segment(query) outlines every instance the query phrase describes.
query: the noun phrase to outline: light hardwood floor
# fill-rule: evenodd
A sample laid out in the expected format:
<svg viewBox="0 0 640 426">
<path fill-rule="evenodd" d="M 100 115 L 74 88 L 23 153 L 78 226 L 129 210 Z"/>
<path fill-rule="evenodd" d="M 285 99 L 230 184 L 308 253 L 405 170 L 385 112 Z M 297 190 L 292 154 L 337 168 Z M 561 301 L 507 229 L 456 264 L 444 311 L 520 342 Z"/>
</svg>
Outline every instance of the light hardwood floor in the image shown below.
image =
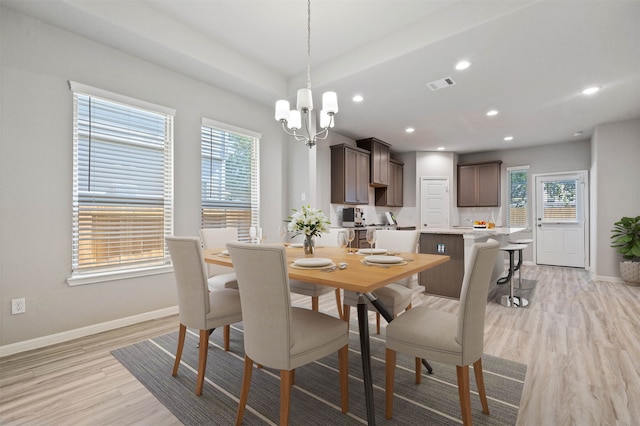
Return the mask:
<svg viewBox="0 0 640 426">
<path fill-rule="evenodd" d="M 488 304 L 485 328 L 485 353 L 527 364 L 528 368 L 517 425 L 640 425 L 640 288 L 617 283 L 592 281 L 586 271 L 566 268 L 524 266 L 523 277 L 538 280 L 530 308 L 511 309 L 492 302 Z M 109 354 L 112 349 L 178 329 L 177 315 L 0 359 L 0 425 L 74 425 L 139 424 L 168 425 L 181 423 L 160 403 Z M 458 301 L 416 294 L 413 305 L 425 304 L 454 312 Z M 335 313 L 335 298 L 331 294 L 321 297 L 320 310 Z M 294 295 L 294 303 L 299 306 L 310 306 L 309 298 Z"/>
</svg>

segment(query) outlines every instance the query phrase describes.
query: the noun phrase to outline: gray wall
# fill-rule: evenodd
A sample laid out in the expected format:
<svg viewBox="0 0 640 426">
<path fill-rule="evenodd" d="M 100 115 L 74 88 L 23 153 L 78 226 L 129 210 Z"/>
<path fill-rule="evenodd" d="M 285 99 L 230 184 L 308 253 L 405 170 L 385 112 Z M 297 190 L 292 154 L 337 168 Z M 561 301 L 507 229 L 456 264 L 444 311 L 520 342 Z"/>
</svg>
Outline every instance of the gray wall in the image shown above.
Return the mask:
<svg viewBox="0 0 640 426">
<path fill-rule="evenodd" d="M 262 133 L 261 150 L 262 223 L 271 242 L 277 240 L 277 227 L 289 204 L 282 189 L 287 179 L 285 163 L 288 159 L 289 137 L 285 138 L 273 116 L 272 109 L 240 98 L 225 91 L 196 81 L 2 7 L 1 20 L 1 80 L 0 167 L 1 173 L 0 242 L 0 345 L 6 345 L 175 306 L 177 302 L 173 273 L 71 287 L 65 282 L 71 271 L 72 181 L 72 94 L 66 81 L 71 80 L 176 109 L 175 126 L 175 234 L 196 236 L 200 225 L 200 132 L 201 116 Z M 26 314 L 10 315 L 10 299 L 26 296 Z"/>
<path fill-rule="evenodd" d="M 592 203 L 591 207 L 592 229 L 592 263 L 597 277 L 620 277 L 618 263 L 622 258 L 610 245 L 610 237 L 614 222 L 625 216 L 640 216 L 640 119 L 599 125 L 592 139 Z"/>
</svg>

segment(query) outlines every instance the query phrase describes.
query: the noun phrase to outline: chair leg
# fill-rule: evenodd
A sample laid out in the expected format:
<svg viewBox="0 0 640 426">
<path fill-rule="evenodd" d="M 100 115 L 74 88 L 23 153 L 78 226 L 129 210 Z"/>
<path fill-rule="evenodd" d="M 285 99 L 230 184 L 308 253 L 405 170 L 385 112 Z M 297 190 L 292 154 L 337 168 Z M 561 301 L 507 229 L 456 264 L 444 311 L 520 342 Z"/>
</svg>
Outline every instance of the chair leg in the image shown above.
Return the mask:
<svg viewBox="0 0 640 426">
<path fill-rule="evenodd" d="M 185 340 L 186 332 L 187 327 L 180 323 L 179 330 L 179 334 L 176 352 L 176 356 L 173 369 L 172 376 L 176 376 L 178 372 Z"/>
<path fill-rule="evenodd" d="M 396 352 L 386 347 L 385 364 L 386 379 L 385 400 L 385 415 L 386 419 L 391 420 L 393 415 L 393 405 L 394 383 L 394 379 L 396 363 Z"/>
<path fill-rule="evenodd" d="M 489 410 L 485 388 L 484 383 L 483 376 L 482 361 L 480 357 L 473 365 L 475 377 L 479 395 L 481 402 L 484 414 L 489 414 Z"/>
<path fill-rule="evenodd" d="M 229 345 L 230 339 L 230 325 L 225 325 L 223 329 L 224 349 L 225 351 L 229 351 L 230 347 Z"/>
<path fill-rule="evenodd" d="M 236 419 L 236 426 L 240 426 L 242 423 L 243 417 L 247 402 L 251 379 L 253 366 L 253 361 L 245 354 L 243 377 L 239 402 Z"/>
<path fill-rule="evenodd" d="M 291 375 L 290 386 L 292 387 L 295 383 L 295 369 L 291 369 L 293 370 L 290 370 Z"/>
<path fill-rule="evenodd" d="M 208 342 L 209 334 L 208 330 L 200 330 L 200 341 L 198 369 L 198 372 L 196 388 L 196 395 L 200 396 L 202 392 L 204 381 L 206 366 L 208 351 Z"/>
<path fill-rule="evenodd" d="M 317 296 L 312 296 L 311 300 L 312 302 L 312 310 L 318 312 L 319 310 L 319 297 Z"/>
<path fill-rule="evenodd" d="M 458 383 L 460 403 L 462 415 L 463 423 L 464 426 L 471 426 L 472 422 L 470 398 L 469 369 L 468 365 L 464 366 L 456 366 L 457 377 Z"/>
<path fill-rule="evenodd" d="M 338 288 L 336 288 L 335 292 L 336 304 L 337 308 L 338 316 L 340 319 L 343 319 L 343 314 L 341 298 L 341 290 Z"/>
<path fill-rule="evenodd" d="M 348 412 L 348 344 L 343 347 L 338 351 L 339 363 L 340 385 L 341 397 L 341 403 L 342 413 L 345 414 Z"/>
<path fill-rule="evenodd" d="M 292 371 L 288 370 L 281 370 L 280 375 L 281 379 L 280 396 L 280 425 L 284 426 L 288 425 L 289 417 L 290 401 L 292 381 Z"/>
<path fill-rule="evenodd" d="M 351 321 L 350 320 L 350 305 L 344 304 L 343 305 L 343 315 L 342 319 L 347 322 Z"/>
<path fill-rule="evenodd" d="M 381 319 L 380 313 L 376 312 L 376 332 L 379 336 L 380 332 L 380 317 Z"/>
<path fill-rule="evenodd" d="M 422 358 L 416 356 L 415 361 L 415 380 L 416 384 L 420 384 L 421 382 L 422 361 Z"/>
</svg>

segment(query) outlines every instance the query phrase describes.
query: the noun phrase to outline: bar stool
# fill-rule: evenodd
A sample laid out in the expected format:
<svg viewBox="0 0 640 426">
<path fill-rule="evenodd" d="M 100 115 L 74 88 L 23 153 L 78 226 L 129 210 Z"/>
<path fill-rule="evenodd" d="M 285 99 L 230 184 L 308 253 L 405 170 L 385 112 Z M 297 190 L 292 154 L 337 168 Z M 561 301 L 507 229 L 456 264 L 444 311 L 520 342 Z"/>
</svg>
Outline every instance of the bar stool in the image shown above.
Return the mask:
<svg viewBox="0 0 640 426">
<path fill-rule="evenodd" d="M 505 251 L 509 253 L 509 271 L 507 276 L 499 279 L 496 283 L 503 284 L 509 281 L 510 291 L 509 295 L 503 295 L 500 302 L 503 306 L 512 307 L 526 307 L 529 302 L 524 297 L 514 295 L 513 276 L 515 269 L 514 255 L 515 251 L 519 251 L 521 260 L 521 252 L 528 246 L 525 244 L 510 244 L 500 247 L 500 250 Z"/>
<path fill-rule="evenodd" d="M 519 256 L 517 265 L 515 266 L 514 271 L 518 271 L 518 283 L 517 288 L 527 290 L 533 288 L 536 282 L 530 282 L 530 284 L 526 284 L 523 287 L 521 276 L 521 268 L 523 261 L 523 251 L 522 249 L 518 251 Z M 521 244 L 528 245 L 532 243 L 534 239 L 516 239 L 514 240 L 509 240 L 509 244 Z"/>
</svg>

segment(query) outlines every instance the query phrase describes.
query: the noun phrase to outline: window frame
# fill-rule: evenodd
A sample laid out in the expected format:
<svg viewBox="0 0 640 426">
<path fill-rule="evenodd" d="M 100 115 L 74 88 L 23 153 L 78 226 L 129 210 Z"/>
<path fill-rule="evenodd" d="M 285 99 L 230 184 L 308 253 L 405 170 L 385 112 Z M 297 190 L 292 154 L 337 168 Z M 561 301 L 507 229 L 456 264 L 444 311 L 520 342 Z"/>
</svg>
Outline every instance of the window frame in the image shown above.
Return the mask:
<svg viewBox="0 0 640 426">
<path fill-rule="evenodd" d="M 531 193 L 530 189 L 531 187 L 531 177 L 529 171 L 531 166 L 527 165 L 520 166 L 506 167 L 507 190 L 506 205 L 506 221 L 507 227 L 513 227 L 530 229 L 531 223 L 531 217 L 530 219 L 531 211 L 530 207 Z M 525 224 L 519 223 L 513 224 L 511 216 L 512 200 L 512 173 L 517 172 L 521 172 L 526 171 L 526 194 L 524 198 L 525 202 L 524 209 L 525 209 L 524 216 L 526 220 Z"/>
<path fill-rule="evenodd" d="M 127 109 L 132 109 L 142 113 L 149 113 L 159 115 L 160 119 L 164 121 L 161 146 L 162 164 L 155 164 L 161 171 L 161 181 L 162 231 L 163 236 L 171 235 L 173 231 L 174 214 L 173 161 L 174 138 L 173 133 L 174 125 L 175 109 L 169 108 L 83 84 L 69 81 L 69 87 L 72 93 L 73 105 L 72 125 L 73 129 L 73 173 L 72 206 L 73 210 L 72 225 L 72 244 L 71 275 L 66 282 L 71 286 L 124 279 L 143 276 L 168 273 L 173 270 L 164 238 L 162 238 L 162 253 L 153 260 L 156 264 L 132 264 L 112 262 L 107 265 L 80 268 L 79 250 L 80 238 L 80 224 L 79 209 L 81 194 L 79 187 L 79 182 L 81 178 L 79 149 L 80 139 L 78 101 L 86 96 L 114 106 L 119 105 Z M 114 199 L 125 201 L 129 199 L 135 200 L 136 196 L 131 197 L 125 194 L 114 196 Z M 133 139 L 123 139 L 123 146 L 135 146 Z M 89 206 L 100 206 L 99 202 L 89 201 Z M 155 189 L 160 188 L 156 183 Z M 144 238 L 137 241 L 143 242 Z"/>
<path fill-rule="evenodd" d="M 262 136 L 260 133 L 203 117 L 201 125 L 201 139 L 200 143 L 201 155 L 201 207 L 200 212 L 201 228 L 225 227 L 229 226 L 238 228 L 238 241 L 249 241 L 249 227 L 260 227 L 260 141 Z M 206 140 L 205 135 L 209 130 L 217 132 L 251 139 L 251 161 L 248 167 L 250 186 L 250 197 L 241 202 L 225 202 L 221 196 L 215 202 L 205 198 L 206 189 L 205 185 L 214 181 L 220 182 L 224 181 L 224 176 L 215 177 L 211 172 L 212 167 L 205 171 L 205 153 L 208 147 L 213 156 L 213 139 Z M 242 204 L 249 206 L 249 221 L 244 227 L 241 222 L 241 215 L 235 216 L 230 222 L 225 219 L 220 226 L 211 226 L 212 220 L 205 217 L 207 210 L 213 211 L 216 207 L 222 210 L 229 209 L 239 211 Z M 218 192 L 223 192 L 222 187 L 217 187 Z M 222 153 L 225 148 L 217 147 Z M 225 162 L 224 158 L 219 160 Z"/>
</svg>

